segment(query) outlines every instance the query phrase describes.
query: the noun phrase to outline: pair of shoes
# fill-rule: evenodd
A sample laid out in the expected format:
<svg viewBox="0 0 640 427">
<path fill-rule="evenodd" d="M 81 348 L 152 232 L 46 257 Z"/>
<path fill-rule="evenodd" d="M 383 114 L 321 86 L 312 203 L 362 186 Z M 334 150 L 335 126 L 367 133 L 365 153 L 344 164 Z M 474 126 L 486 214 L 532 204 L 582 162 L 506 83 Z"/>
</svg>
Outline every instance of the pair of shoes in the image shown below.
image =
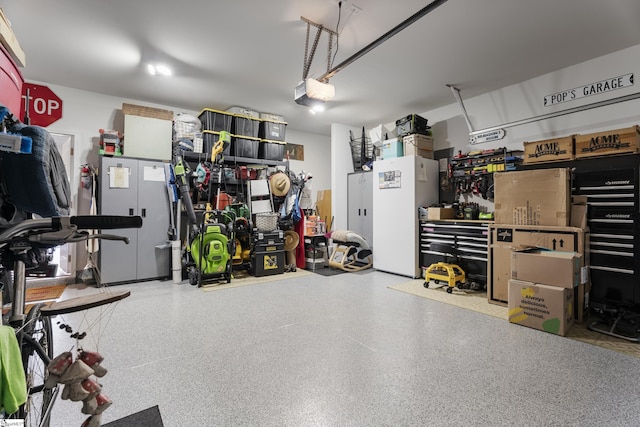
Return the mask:
<svg viewBox="0 0 640 427">
<path fill-rule="evenodd" d="M 286 272 L 296 272 L 297 270 L 296 264 L 287 264 L 289 265 L 285 265 L 284 270 Z"/>
</svg>

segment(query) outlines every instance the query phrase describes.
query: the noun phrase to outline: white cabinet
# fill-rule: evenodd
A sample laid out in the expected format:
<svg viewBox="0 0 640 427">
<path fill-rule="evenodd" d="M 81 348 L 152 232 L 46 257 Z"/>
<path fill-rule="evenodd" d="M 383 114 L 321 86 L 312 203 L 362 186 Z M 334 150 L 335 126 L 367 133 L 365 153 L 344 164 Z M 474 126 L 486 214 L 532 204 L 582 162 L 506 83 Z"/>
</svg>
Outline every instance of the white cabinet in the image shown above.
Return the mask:
<svg viewBox="0 0 640 427">
<path fill-rule="evenodd" d="M 104 240 L 100 242 L 99 260 L 102 284 L 130 282 L 168 277 L 170 273 L 171 255 L 168 233 L 170 222 L 170 214 L 168 196 L 166 188 L 164 163 L 159 161 L 102 156 L 100 166 L 99 213 L 103 215 L 138 215 L 142 217 L 143 223 L 141 229 L 127 229 L 105 230 L 104 233 L 128 237 L 131 243 L 125 244 L 120 241 Z"/>
<path fill-rule="evenodd" d="M 348 215 L 347 219 L 348 225 L 348 229 L 357 233 L 364 237 L 370 246 L 373 247 L 373 184 L 372 180 L 373 172 L 357 172 L 348 174 L 348 187 L 347 191 L 348 203 Z"/>
</svg>

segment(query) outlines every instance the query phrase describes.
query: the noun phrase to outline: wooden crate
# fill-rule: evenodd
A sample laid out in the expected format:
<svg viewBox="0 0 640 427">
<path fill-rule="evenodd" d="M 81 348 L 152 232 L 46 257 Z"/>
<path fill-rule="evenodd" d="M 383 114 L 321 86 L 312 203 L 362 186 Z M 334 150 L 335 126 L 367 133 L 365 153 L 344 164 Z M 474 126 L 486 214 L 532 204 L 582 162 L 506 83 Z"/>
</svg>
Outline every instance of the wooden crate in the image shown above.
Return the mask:
<svg viewBox="0 0 640 427">
<path fill-rule="evenodd" d="M 16 37 L 8 20 L 0 8 L 0 43 L 5 47 L 7 51 L 19 67 L 26 67 L 26 56 Z M 17 110 L 13 112 L 17 115 Z"/>
<path fill-rule="evenodd" d="M 528 142 L 524 142 L 524 164 L 533 164 L 560 161 L 574 160 L 574 135 L 571 136 L 544 140 Z"/>
<path fill-rule="evenodd" d="M 164 120 L 173 120 L 174 115 L 172 111 L 137 105 L 133 104 L 123 103 L 122 106 L 122 111 L 124 115 L 131 115 L 143 117 L 159 119 Z"/>
<path fill-rule="evenodd" d="M 576 159 L 582 158 L 613 155 L 620 154 L 636 153 L 640 152 L 640 127 L 637 125 L 632 127 L 582 135 L 576 135 L 575 140 L 575 155 Z"/>
</svg>

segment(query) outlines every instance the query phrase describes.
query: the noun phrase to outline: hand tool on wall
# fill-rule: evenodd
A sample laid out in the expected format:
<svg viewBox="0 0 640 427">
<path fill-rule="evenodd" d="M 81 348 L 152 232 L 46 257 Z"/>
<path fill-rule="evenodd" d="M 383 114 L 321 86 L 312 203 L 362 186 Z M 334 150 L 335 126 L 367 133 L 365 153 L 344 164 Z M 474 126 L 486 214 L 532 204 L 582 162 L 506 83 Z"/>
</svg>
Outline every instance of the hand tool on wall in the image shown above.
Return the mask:
<svg viewBox="0 0 640 427">
<path fill-rule="evenodd" d="M 223 168 L 222 159 L 219 157 L 231 140 L 230 134 L 225 131 L 221 131 L 218 140 L 213 146 L 211 156 L 211 161 L 215 163 L 215 162 L 219 161 L 218 176 L 218 183 L 216 195 L 215 206 L 216 209 L 220 209 L 220 196 L 221 192 Z"/>
<path fill-rule="evenodd" d="M 179 190 L 182 202 L 184 204 L 189 220 L 192 225 L 196 223 L 197 220 L 190 194 L 189 182 L 187 176 L 187 170 L 184 164 L 181 156 L 176 155 L 174 158 L 174 169 L 176 184 Z"/>
</svg>

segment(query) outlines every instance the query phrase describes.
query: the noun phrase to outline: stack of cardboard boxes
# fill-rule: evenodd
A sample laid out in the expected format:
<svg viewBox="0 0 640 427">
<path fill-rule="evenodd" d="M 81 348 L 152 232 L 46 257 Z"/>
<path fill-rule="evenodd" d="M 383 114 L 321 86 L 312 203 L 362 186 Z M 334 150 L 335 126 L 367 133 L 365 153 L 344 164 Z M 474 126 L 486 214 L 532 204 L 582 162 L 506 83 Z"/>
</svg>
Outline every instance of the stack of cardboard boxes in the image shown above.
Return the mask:
<svg viewBox="0 0 640 427">
<path fill-rule="evenodd" d="M 584 284 L 585 278 L 582 273 L 582 256 L 574 252 L 563 252 L 534 249 L 530 251 L 513 251 L 511 262 L 511 278 L 508 283 L 508 305 L 509 321 L 564 336 L 569 329 L 574 323 L 577 310 L 576 306 L 577 302 L 576 295 L 579 285 Z"/>
<path fill-rule="evenodd" d="M 571 170 L 564 168 L 547 169 L 496 173 L 494 177 L 495 185 L 495 224 L 491 225 L 489 231 L 488 283 L 487 289 L 489 303 L 509 306 L 509 321 L 564 335 L 573 322 L 582 322 L 588 309 L 589 282 L 587 273 L 589 262 L 588 246 L 589 232 L 586 226 L 586 199 L 571 198 Z M 538 249 L 531 253 L 531 248 Z"/>
<path fill-rule="evenodd" d="M 396 121 L 396 138 L 387 139 L 382 143 L 381 152 L 383 159 L 387 159 L 405 156 L 419 156 L 425 158 L 433 159 L 434 142 L 432 136 L 431 127 L 427 125 L 428 120 L 416 114 L 411 114 Z"/>
</svg>

